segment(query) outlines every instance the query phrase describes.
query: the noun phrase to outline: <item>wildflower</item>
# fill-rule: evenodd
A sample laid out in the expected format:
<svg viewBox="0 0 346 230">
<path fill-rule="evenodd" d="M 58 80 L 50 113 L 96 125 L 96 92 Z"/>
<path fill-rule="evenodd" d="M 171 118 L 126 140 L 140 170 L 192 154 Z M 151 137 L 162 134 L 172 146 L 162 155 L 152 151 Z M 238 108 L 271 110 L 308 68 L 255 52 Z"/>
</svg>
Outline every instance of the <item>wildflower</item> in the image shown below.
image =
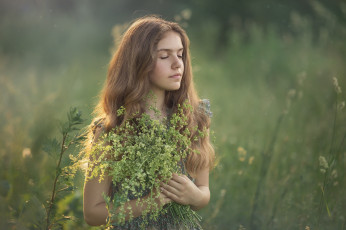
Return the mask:
<svg viewBox="0 0 346 230">
<path fill-rule="evenodd" d="M 238 152 L 239 161 L 243 162 L 244 161 L 245 161 L 246 156 L 247 152 L 244 148 L 240 147 L 239 146 L 237 150 Z"/>
<path fill-rule="evenodd" d="M 310 230 L 310 228 L 311 227 L 307 226 L 306 225 L 305 230 Z"/>
<path fill-rule="evenodd" d="M 293 98 L 296 94 L 296 90 L 294 89 L 290 89 L 288 92 L 287 97 L 289 98 Z"/>
<path fill-rule="evenodd" d="M 226 193 L 226 189 L 221 189 L 220 194 L 221 197 L 224 197 Z"/>
<path fill-rule="evenodd" d="M 340 94 L 342 91 L 338 83 L 338 79 L 335 77 L 333 77 L 333 83 L 337 94 Z"/>
<path fill-rule="evenodd" d="M 248 164 L 251 165 L 253 163 L 254 157 L 255 156 L 251 156 L 248 161 Z"/>
<path fill-rule="evenodd" d="M 345 106 L 345 101 L 343 101 L 339 103 L 338 108 L 340 110 L 342 110 Z"/>
<path fill-rule="evenodd" d="M 179 15 L 175 15 L 174 17 L 175 21 L 179 22 L 180 20 L 181 22 L 181 16 Z"/>
<path fill-rule="evenodd" d="M 324 156 L 319 156 L 319 161 L 320 167 L 322 167 L 324 169 L 328 169 L 329 167 L 327 162 Z"/>
<path fill-rule="evenodd" d="M 30 178 L 28 181 L 28 183 L 30 186 L 34 186 L 34 183 L 33 179 Z"/>
<path fill-rule="evenodd" d="M 181 11 L 181 13 L 182 17 L 186 20 L 188 20 L 192 17 L 191 16 L 192 13 L 190 9 L 185 9 Z"/>
<path fill-rule="evenodd" d="M 338 176 L 337 171 L 338 170 L 334 169 L 331 174 L 331 175 L 333 178 L 337 178 Z"/>
<path fill-rule="evenodd" d="M 246 230 L 246 228 L 242 225 L 240 223 L 238 230 Z"/>
<path fill-rule="evenodd" d="M 31 150 L 30 148 L 24 148 L 22 152 L 22 157 L 25 158 L 32 157 Z"/>
</svg>

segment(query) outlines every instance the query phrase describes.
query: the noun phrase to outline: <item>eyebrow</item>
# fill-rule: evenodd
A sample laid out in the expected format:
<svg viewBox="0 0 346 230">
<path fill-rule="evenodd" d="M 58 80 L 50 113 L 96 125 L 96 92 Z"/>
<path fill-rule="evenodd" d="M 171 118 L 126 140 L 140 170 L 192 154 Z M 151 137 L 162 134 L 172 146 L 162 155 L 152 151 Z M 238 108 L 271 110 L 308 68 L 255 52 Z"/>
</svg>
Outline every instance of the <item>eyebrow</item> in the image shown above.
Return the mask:
<svg viewBox="0 0 346 230">
<path fill-rule="evenodd" d="M 171 52 L 175 50 L 171 49 L 160 49 L 158 50 L 157 51 L 157 52 L 164 51 Z M 179 48 L 181 49 L 177 49 L 177 51 L 181 51 L 185 49 L 183 48 Z"/>
</svg>

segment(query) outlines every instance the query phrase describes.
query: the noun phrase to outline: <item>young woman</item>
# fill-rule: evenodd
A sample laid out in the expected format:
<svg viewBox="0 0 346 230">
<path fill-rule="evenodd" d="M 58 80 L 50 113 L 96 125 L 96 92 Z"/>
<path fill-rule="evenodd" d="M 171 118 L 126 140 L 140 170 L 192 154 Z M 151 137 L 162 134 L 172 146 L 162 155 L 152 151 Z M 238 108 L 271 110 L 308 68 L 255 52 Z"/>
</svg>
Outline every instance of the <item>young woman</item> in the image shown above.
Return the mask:
<svg viewBox="0 0 346 230">
<path fill-rule="evenodd" d="M 156 16 L 149 16 L 135 20 L 125 33 L 119 46 L 110 63 L 107 78 L 97 106 L 95 110 L 97 115 L 89 130 L 89 143 L 97 141 L 102 132 L 108 132 L 113 128 L 122 124 L 134 112 L 153 114 L 148 108 L 148 104 L 154 106 L 161 112 L 162 116 L 166 116 L 177 111 L 177 104 L 183 104 L 186 99 L 193 108 L 193 112 L 185 112 L 188 119 L 188 127 L 198 126 L 200 130 L 208 130 L 210 121 L 208 108 L 204 107 L 206 101 L 199 99 L 194 88 L 189 51 L 189 40 L 184 30 L 176 23 L 166 21 Z M 160 191 L 154 191 L 160 194 L 156 202 L 161 207 L 171 202 L 175 202 L 186 205 L 190 205 L 192 209 L 197 210 L 202 208 L 208 204 L 210 198 L 209 183 L 209 171 L 214 165 L 214 151 L 209 141 L 208 134 L 191 147 L 199 150 L 200 154 L 190 153 L 184 163 L 189 176 L 174 174 L 168 183 L 161 183 Z M 95 226 L 105 224 L 108 213 L 102 193 L 110 194 L 114 186 L 110 177 L 106 177 L 101 182 L 96 178 L 85 181 L 84 192 L 84 217 L 87 224 Z M 125 205 L 132 207 L 132 214 L 134 218 L 117 229 L 135 229 L 139 227 L 142 220 L 141 215 L 145 207 L 136 205 L 135 197 Z M 169 221 L 169 213 L 164 216 L 159 216 L 158 220 L 151 223 L 146 227 L 149 229 L 181 229 L 180 223 L 173 223 Z M 122 105 L 126 110 L 125 116 L 117 117 L 117 111 Z M 156 102 L 146 96 L 152 91 L 156 97 Z M 191 133 L 191 138 L 197 137 L 197 131 Z M 149 194 L 143 194 L 143 200 Z"/>
</svg>

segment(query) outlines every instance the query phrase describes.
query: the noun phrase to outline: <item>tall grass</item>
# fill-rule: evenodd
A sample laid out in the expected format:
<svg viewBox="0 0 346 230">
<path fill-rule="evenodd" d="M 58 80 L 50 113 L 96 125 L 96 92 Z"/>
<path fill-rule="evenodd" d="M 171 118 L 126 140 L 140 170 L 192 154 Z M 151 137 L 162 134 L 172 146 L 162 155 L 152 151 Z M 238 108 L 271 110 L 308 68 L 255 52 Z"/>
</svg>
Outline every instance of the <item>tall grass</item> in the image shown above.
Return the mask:
<svg viewBox="0 0 346 230">
<path fill-rule="evenodd" d="M 216 169 L 211 175 L 212 202 L 208 209 L 202 211 L 207 229 L 343 229 L 345 225 L 345 198 L 342 194 L 345 190 L 344 173 L 346 148 L 344 139 L 346 122 L 345 109 L 341 109 L 345 96 L 339 93 L 337 98 L 333 84 L 333 77 L 338 77 L 341 90 L 345 85 L 345 69 L 341 63 L 343 58 L 337 51 L 333 50 L 322 41 L 313 41 L 308 30 L 295 37 L 289 35 L 281 36 L 273 29 L 265 32 L 253 23 L 250 27 L 250 41 L 244 42 L 240 39 L 243 35 L 241 31 L 236 31 L 230 34 L 230 45 L 222 52 L 216 52 L 212 58 L 199 55 L 196 76 L 202 94 L 211 98 L 212 107 L 215 113 L 213 127 L 217 137 L 216 147 L 219 154 L 220 162 Z M 322 174 L 319 162 L 319 156 L 324 156 L 329 163 L 333 161 L 333 168 Z"/>
</svg>

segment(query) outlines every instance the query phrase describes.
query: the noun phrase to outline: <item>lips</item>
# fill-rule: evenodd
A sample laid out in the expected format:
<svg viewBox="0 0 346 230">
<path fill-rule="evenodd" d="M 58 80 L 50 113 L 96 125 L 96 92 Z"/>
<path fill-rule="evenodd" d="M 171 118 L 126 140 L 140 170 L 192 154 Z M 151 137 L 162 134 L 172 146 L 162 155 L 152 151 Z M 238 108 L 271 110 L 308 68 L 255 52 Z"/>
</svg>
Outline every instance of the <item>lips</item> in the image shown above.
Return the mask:
<svg viewBox="0 0 346 230">
<path fill-rule="evenodd" d="M 181 78 L 181 74 L 179 73 L 174 75 L 173 75 L 168 78 L 171 78 L 177 79 Z"/>
</svg>

